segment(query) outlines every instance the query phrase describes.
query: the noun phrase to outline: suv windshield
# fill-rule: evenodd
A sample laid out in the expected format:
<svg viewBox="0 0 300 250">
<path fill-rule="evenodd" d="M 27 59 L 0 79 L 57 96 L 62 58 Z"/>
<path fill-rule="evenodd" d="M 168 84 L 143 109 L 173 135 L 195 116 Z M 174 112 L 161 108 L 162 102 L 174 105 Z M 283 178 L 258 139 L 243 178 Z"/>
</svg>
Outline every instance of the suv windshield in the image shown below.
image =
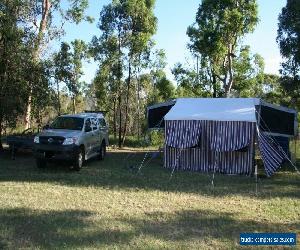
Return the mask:
<svg viewBox="0 0 300 250">
<path fill-rule="evenodd" d="M 50 126 L 49 128 L 54 129 L 59 129 L 76 130 L 82 130 L 84 122 L 84 120 L 83 118 L 73 117 L 57 117 L 54 121 Z"/>
</svg>

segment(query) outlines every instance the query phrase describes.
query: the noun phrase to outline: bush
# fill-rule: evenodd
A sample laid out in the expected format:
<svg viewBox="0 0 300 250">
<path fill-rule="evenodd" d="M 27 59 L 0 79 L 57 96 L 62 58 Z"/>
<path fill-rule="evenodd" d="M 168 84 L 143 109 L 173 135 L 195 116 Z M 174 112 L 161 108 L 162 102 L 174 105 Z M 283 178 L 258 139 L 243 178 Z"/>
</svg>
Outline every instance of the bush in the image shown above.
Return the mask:
<svg viewBox="0 0 300 250">
<path fill-rule="evenodd" d="M 154 130 L 149 132 L 149 142 L 151 146 L 162 146 L 164 143 L 164 131 L 162 130 Z"/>
</svg>

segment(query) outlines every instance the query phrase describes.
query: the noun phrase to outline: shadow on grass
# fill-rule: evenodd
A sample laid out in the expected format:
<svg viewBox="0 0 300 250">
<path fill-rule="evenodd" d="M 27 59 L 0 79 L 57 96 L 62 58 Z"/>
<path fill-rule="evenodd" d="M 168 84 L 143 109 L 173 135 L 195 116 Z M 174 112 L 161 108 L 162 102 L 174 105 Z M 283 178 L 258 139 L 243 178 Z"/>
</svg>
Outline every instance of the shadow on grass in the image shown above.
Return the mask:
<svg viewBox="0 0 300 250">
<path fill-rule="evenodd" d="M 37 169 L 33 158 L 27 154 L 20 154 L 15 160 L 11 160 L 8 154 L 2 155 L 0 159 L 0 181 L 45 182 L 52 182 L 63 185 L 76 186 L 92 186 L 107 187 L 115 189 L 138 188 L 148 190 L 159 190 L 169 192 L 186 192 L 212 196 L 236 195 L 249 196 L 257 196 L 260 198 L 281 197 L 300 198 L 300 176 L 292 172 L 281 172 L 277 173 L 271 178 L 259 179 L 257 186 L 258 192 L 256 194 L 256 187 L 255 178 L 244 176 L 229 176 L 217 174 L 214 180 L 214 188 L 211 184 L 212 174 L 180 171 L 175 172 L 170 180 L 171 171 L 163 168 L 162 163 L 163 161 L 161 156 L 152 160 L 148 165 L 148 157 L 139 172 L 138 170 L 145 155 L 144 152 L 129 153 L 116 151 L 108 153 L 104 161 L 90 160 L 80 172 L 70 171 L 68 165 L 60 163 L 49 164 L 49 167 L 42 169 Z"/>
<path fill-rule="evenodd" d="M 254 221 L 255 220 L 240 220 L 236 218 L 234 214 L 221 212 L 218 213 L 206 210 L 191 210 L 179 211 L 172 213 L 166 213 L 158 212 L 146 214 L 143 218 L 135 217 L 126 218 L 120 217 L 114 219 L 103 216 L 92 219 L 95 214 L 82 210 L 48 211 L 33 210 L 20 208 L 18 209 L 0 209 L 0 246 L 3 248 L 15 249 L 20 248 L 49 248 L 53 249 L 68 248 L 72 249 L 76 248 L 93 247 L 97 248 L 106 247 L 129 247 L 135 239 L 136 248 L 145 247 L 147 243 L 153 248 L 157 247 L 152 242 L 148 243 L 149 239 L 158 239 L 160 243 L 162 240 L 177 247 L 181 244 L 194 241 L 209 244 L 221 244 L 234 246 L 238 246 L 240 232 L 292 232 L 299 231 L 300 227 L 299 222 L 286 224 Z"/>
<path fill-rule="evenodd" d="M 300 228 L 300 222 L 286 224 L 280 223 L 272 223 L 264 221 L 246 220 L 238 220 L 233 213 L 215 212 L 207 210 L 185 210 L 183 211 L 178 211 L 173 214 L 168 214 L 159 212 L 157 213 L 149 213 L 148 218 L 143 220 L 137 219 L 125 219 L 124 221 L 132 226 L 137 231 L 144 234 L 170 241 L 181 241 L 195 239 L 217 239 L 221 241 L 225 241 L 238 242 L 240 232 L 297 232 Z"/>
<path fill-rule="evenodd" d="M 108 245 L 127 240 L 129 236 L 127 232 L 121 232 L 117 230 L 102 229 L 98 226 L 89 221 L 89 217 L 93 215 L 93 214 L 87 211 L 77 210 L 55 211 L 39 211 L 19 208 L 21 209 L 0 209 L 0 218 L 1 222 L 0 227 L 0 243 L 1 249 L 6 248 L 10 249 L 29 248 L 36 248 L 59 249 L 67 247 L 70 248 L 90 246 L 93 244 L 104 244 Z M 101 220 L 97 222 L 101 224 Z"/>
</svg>

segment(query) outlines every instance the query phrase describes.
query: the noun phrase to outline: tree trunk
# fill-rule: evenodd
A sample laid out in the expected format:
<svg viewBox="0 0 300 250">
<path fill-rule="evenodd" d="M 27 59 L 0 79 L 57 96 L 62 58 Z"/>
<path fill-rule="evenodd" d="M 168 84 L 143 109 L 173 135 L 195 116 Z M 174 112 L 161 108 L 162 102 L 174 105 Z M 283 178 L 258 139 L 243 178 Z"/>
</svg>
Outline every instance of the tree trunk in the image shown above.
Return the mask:
<svg viewBox="0 0 300 250">
<path fill-rule="evenodd" d="M 118 62 L 118 85 L 119 83 L 118 90 L 118 95 L 119 93 L 118 99 L 119 117 L 119 132 L 118 145 L 120 149 L 122 146 L 122 105 L 121 107 L 122 101 L 122 93 L 121 89 L 122 79 L 122 74 L 121 55 L 121 29 L 119 25 L 118 30 L 118 57 L 119 55 Z"/>
<path fill-rule="evenodd" d="M 33 90 L 31 85 L 30 87 L 29 94 L 27 102 L 27 105 L 25 119 L 25 130 L 29 129 L 30 127 L 31 129 L 31 120 L 32 104 L 32 98 Z M 30 83 L 29 83 L 30 85 L 32 84 Z"/>
<path fill-rule="evenodd" d="M 122 105 L 121 91 L 120 91 L 118 99 L 119 116 L 119 140 L 118 145 L 120 149 L 122 146 L 122 110 L 121 103 Z"/>
<path fill-rule="evenodd" d="M 137 81 L 137 96 L 138 100 L 137 105 L 138 112 L 136 113 L 138 113 L 137 122 L 137 129 L 138 141 L 140 141 L 140 83 L 138 78 Z"/>
<path fill-rule="evenodd" d="M 60 96 L 59 82 L 58 81 L 56 82 L 57 86 L 57 97 L 58 111 L 58 115 L 62 114 L 61 113 L 61 109 Z"/>
<path fill-rule="evenodd" d="M 40 22 L 39 29 L 35 43 L 34 47 L 33 56 L 35 61 L 38 62 L 38 60 L 40 52 L 40 48 L 44 33 L 47 28 L 48 18 L 50 13 L 51 5 L 51 0 L 43 0 L 42 7 L 42 17 Z M 32 103 L 33 87 L 33 83 L 29 82 L 29 94 L 28 98 L 27 103 L 25 118 L 25 129 L 27 129 L 31 128 L 31 119 Z"/>
<path fill-rule="evenodd" d="M 229 97 L 229 93 L 230 94 L 233 83 L 233 78 L 232 59 L 233 53 L 232 55 L 233 50 L 232 49 L 232 45 L 229 45 L 228 54 L 227 53 L 228 63 L 229 79 L 226 85 L 225 86 L 225 97 Z"/>
<path fill-rule="evenodd" d="M 131 62 L 129 58 L 129 70 L 128 74 L 127 89 L 126 97 L 125 114 L 124 130 L 123 132 L 122 145 L 123 147 L 126 138 L 128 122 L 128 118 L 129 100 L 130 93 L 131 77 Z"/>
<path fill-rule="evenodd" d="M 73 96 L 72 99 L 73 113 L 74 115 L 76 112 L 76 96 Z"/>
<path fill-rule="evenodd" d="M 2 120 L 0 120 L 0 151 L 4 150 L 3 149 L 2 140 Z"/>
<path fill-rule="evenodd" d="M 215 80 L 217 80 L 215 75 L 213 73 L 212 77 L 213 91 L 213 98 L 217 98 L 217 81 Z"/>
<path fill-rule="evenodd" d="M 116 101 L 117 101 L 115 97 L 114 99 L 113 104 L 113 128 L 114 140 L 116 143 L 117 139 L 117 116 Z"/>
</svg>

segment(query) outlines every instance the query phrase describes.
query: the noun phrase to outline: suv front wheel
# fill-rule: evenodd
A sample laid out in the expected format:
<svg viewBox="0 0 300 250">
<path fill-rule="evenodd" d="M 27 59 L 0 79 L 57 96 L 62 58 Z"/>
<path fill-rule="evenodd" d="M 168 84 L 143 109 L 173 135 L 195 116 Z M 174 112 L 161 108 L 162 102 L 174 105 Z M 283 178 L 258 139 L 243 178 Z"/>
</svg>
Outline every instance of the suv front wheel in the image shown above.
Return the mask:
<svg viewBox="0 0 300 250">
<path fill-rule="evenodd" d="M 98 156 L 99 160 L 104 160 L 106 152 L 106 143 L 104 142 L 103 141 L 100 148 L 99 157 Z"/>
<path fill-rule="evenodd" d="M 46 160 L 38 158 L 36 158 L 36 166 L 39 168 L 45 168 L 47 164 Z"/>
<path fill-rule="evenodd" d="M 85 158 L 85 152 L 83 148 L 81 147 L 78 152 L 75 158 L 74 163 L 74 168 L 76 171 L 80 171 L 81 167 L 82 168 Z"/>
</svg>

